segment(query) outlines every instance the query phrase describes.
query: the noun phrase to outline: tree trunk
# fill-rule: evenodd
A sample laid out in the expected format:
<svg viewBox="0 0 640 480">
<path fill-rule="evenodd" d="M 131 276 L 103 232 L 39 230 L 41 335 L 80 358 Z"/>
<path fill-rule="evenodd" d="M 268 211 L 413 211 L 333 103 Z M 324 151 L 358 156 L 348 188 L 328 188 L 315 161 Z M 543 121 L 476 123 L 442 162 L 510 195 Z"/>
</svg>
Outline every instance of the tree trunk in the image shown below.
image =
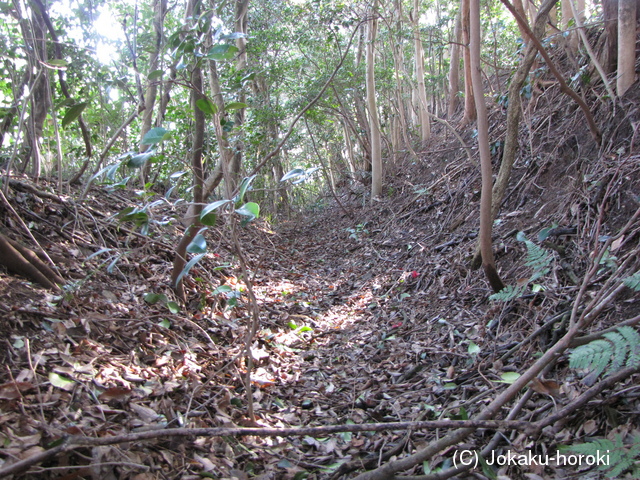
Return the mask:
<svg viewBox="0 0 640 480">
<path fill-rule="evenodd" d="M 617 95 L 622 96 L 635 81 L 635 64 L 636 42 L 636 0 L 619 0 L 618 7 L 618 58 L 617 63 L 618 67 L 617 72 Z"/>
<path fill-rule="evenodd" d="M 200 221 L 199 217 L 203 207 L 203 186 L 204 182 L 202 161 L 204 141 L 205 121 L 204 112 L 197 107 L 197 101 L 204 99 L 202 74 L 199 61 L 195 60 L 191 76 L 191 107 L 194 117 L 194 124 L 191 167 L 193 174 L 193 214 L 188 226 L 176 250 L 171 278 L 171 282 L 178 296 L 184 301 L 185 294 L 182 280 L 177 281 L 186 264 L 187 247 L 199 231 Z M 198 0 L 190 0 L 186 10 L 186 15 L 193 18 L 197 18 L 196 7 Z"/>
<path fill-rule="evenodd" d="M 230 189 L 234 190 L 238 184 L 242 163 L 244 149 L 244 145 L 241 127 L 245 119 L 245 108 L 240 108 L 235 111 L 234 120 L 235 128 L 238 128 L 240 133 L 237 136 L 233 148 L 233 156 L 229 171 L 229 179 L 231 182 Z M 236 0 L 235 9 L 235 32 L 247 35 L 247 15 L 249 0 Z M 239 50 L 236 62 L 236 70 L 239 74 L 247 68 L 246 37 L 241 37 L 236 39 L 236 46 Z M 239 102 L 245 103 L 247 97 L 241 88 L 238 98 Z"/>
<path fill-rule="evenodd" d="M 521 16 L 525 20 L 527 19 L 527 15 L 522 0 L 514 0 L 513 3 L 516 10 Z M 523 43 L 528 44 L 528 36 L 525 30 L 519 25 L 518 26 Z M 528 2 L 528 0 L 524 0 Z"/>
<path fill-rule="evenodd" d="M 518 143 L 518 133 L 521 114 L 521 90 L 535 61 L 537 54 L 537 50 L 534 44 L 529 42 L 525 50 L 523 60 L 513 76 L 509 88 L 505 140 L 500 168 L 493 187 L 491 217 L 492 223 L 497 216 L 508 185 L 511 172 L 515 160 Z M 539 37 L 544 33 L 546 20 L 549 10 L 554 0 L 546 0 L 540 7 L 539 12 L 535 20 L 533 34 Z M 470 267 L 475 270 L 482 265 L 481 246 L 479 241 Z"/>
<path fill-rule="evenodd" d="M 151 55 L 149 63 L 148 73 L 158 70 L 160 54 L 161 53 L 163 32 L 163 23 L 167 5 L 167 0 L 154 0 L 154 18 L 153 20 L 155 39 L 154 49 Z M 140 133 L 140 138 L 139 153 L 147 152 L 150 146 L 142 143 L 142 140 L 151 128 L 158 88 L 158 80 L 148 80 L 148 83 L 145 94 L 144 111 Z M 151 163 L 147 161 L 141 171 L 141 180 L 143 185 L 146 184 L 150 171 Z"/>
<path fill-rule="evenodd" d="M 425 80 L 424 54 L 419 25 L 419 5 L 418 0 L 413 0 L 413 21 L 415 56 L 415 68 L 417 83 L 418 111 L 418 116 L 420 124 L 421 140 L 425 143 L 431 136 L 430 120 L 426 93 Z"/>
<path fill-rule="evenodd" d="M 377 109 L 375 79 L 375 42 L 377 34 L 377 26 L 378 20 L 377 16 L 378 0 L 374 0 L 373 6 L 370 11 L 372 17 L 368 24 L 367 31 L 366 60 L 366 81 L 367 103 L 369 114 L 370 133 L 371 145 L 371 165 L 372 177 L 371 196 L 372 200 L 381 195 L 383 179 L 381 147 L 381 136 L 380 127 Z"/>
<path fill-rule="evenodd" d="M 474 94 L 472 83 L 472 79 L 470 53 L 470 37 L 469 0 L 461 0 L 461 14 L 462 36 L 464 47 L 463 53 L 464 67 L 465 100 L 464 107 L 464 115 L 462 121 L 462 126 L 472 122 L 477 118 L 476 113 Z"/>
<path fill-rule="evenodd" d="M 604 58 L 602 58 L 602 63 L 606 73 L 609 74 L 615 71 L 617 60 L 618 36 L 618 0 L 602 0 L 603 13 L 605 33 L 605 47 Z"/>
<path fill-rule="evenodd" d="M 481 249 L 483 268 L 491 286 L 496 293 L 503 289 L 504 285 L 496 270 L 492 246 L 492 219 L 491 215 L 492 197 L 492 167 L 489 140 L 488 116 L 483 92 L 481 66 L 480 47 L 481 40 L 480 23 L 480 0 L 470 0 L 470 50 L 471 72 L 477 115 L 478 143 L 481 161 L 482 185 L 480 215 L 480 230 L 479 237 Z"/>
<path fill-rule="evenodd" d="M 462 39 L 461 16 L 460 10 L 456 16 L 453 39 L 453 43 L 451 44 L 450 65 L 448 76 L 449 94 L 449 98 L 447 114 L 447 119 L 450 121 L 454 114 L 459 103 L 459 98 L 458 94 L 460 89 L 459 85 L 460 55 L 460 44 Z"/>
</svg>

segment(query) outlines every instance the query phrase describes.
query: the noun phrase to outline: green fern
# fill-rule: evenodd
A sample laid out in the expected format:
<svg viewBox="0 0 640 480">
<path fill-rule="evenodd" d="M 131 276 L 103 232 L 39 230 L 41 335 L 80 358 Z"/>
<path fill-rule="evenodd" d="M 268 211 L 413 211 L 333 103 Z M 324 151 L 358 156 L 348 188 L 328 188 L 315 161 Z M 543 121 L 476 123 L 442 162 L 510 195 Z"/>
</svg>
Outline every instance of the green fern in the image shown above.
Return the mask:
<svg viewBox="0 0 640 480">
<path fill-rule="evenodd" d="M 489 297 L 491 300 L 498 301 L 502 301 L 506 302 L 522 296 L 526 288 L 526 285 L 515 286 L 511 285 L 508 285 L 499 292 L 494 294 Z"/>
<path fill-rule="evenodd" d="M 599 470 L 604 471 L 607 477 L 615 478 L 632 468 L 640 455 L 640 435 L 634 435 L 632 444 L 627 448 L 624 444 L 622 435 L 615 435 L 615 442 L 607 439 L 595 439 L 588 443 L 559 447 L 559 451 L 571 451 L 577 454 L 603 460 L 598 467 Z M 640 467 L 636 466 L 633 470 L 632 478 L 637 478 L 640 473 Z"/>
<path fill-rule="evenodd" d="M 632 367 L 640 365 L 640 333 L 628 326 L 622 326 L 615 331 L 604 334 L 605 339 L 600 339 L 579 347 L 572 351 L 569 358 L 571 368 L 584 369 L 589 372 L 584 381 L 587 385 L 595 383 L 596 379 L 606 370 L 608 374 L 615 372 L 624 367 Z"/>
<path fill-rule="evenodd" d="M 525 265 L 533 269 L 533 273 L 524 285 L 514 286 L 509 285 L 499 292 L 490 296 L 490 300 L 506 302 L 522 296 L 530 283 L 540 278 L 549 273 L 553 258 L 548 251 L 527 239 L 523 232 L 517 234 L 517 240 L 525 243 L 527 250 L 527 257 Z"/>
<path fill-rule="evenodd" d="M 633 275 L 624 279 L 623 281 L 624 285 L 632 289 L 637 292 L 640 291 L 640 270 Z"/>
<path fill-rule="evenodd" d="M 527 239 L 523 232 L 519 232 L 517 236 L 517 240 L 525 243 L 527 250 L 527 260 L 525 265 L 535 270 L 529 280 L 531 282 L 547 274 L 550 270 L 549 267 L 554 258 L 546 250 Z"/>
</svg>

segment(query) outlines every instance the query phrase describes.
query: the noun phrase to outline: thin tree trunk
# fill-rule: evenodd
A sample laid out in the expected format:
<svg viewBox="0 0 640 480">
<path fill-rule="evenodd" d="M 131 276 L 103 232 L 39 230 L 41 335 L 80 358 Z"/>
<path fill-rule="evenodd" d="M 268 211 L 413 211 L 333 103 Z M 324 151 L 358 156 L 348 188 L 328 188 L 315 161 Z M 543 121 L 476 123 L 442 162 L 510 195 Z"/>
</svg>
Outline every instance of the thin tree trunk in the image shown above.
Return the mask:
<svg viewBox="0 0 640 480">
<path fill-rule="evenodd" d="M 456 16 L 453 38 L 453 43 L 451 44 L 450 65 L 448 76 L 449 92 L 449 98 L 447 114 L 447 119 L 450 120 L 454 115 L 459 103 L 459 98 L 458 94 L 460 89 L 459 85 L 460 75 L 460 53 L 462 36 L 461 17 L 461 13 L 459 10 Z"/>
<path fill-rule="evenodd" d="M 155 41 L 154 50 L 151 54 L 148 72 L 150 73 L 158 70 L 159 60 L 162 46 L 163 28 L 163 23 L 167 5 L 167 0 L 154 0 L 154 17 L 153 21 L 155 37 Z M 149 82 L 145 94 L 144 106 L 145 110 L 143 115 L 140 136 L 139 153 L 147 152 L 150 146 L 142 143 L 142 140 L 151 128 L 158 88 L 158 80 L 148 80 Z M 151 163 L 147 161 L 141 171 L 141 180 L 143 185 L 146 184 L 150 171 Z"/>
<path fill-rule="evenodd" d="M 194 117 L 194 123 L 191 166 L 193 174 L 193 214 L 185 232 L 176 249 L 171 278 L 171 284 L 179 298 L 186 301 L 183 280 L 177 281 L 186 264 L 187 248 L 198 232 L 201 224 L 199 216 L 203 208 L 203 187 L 204 181 L 202 160 L 204 143 L 205 121 L 204 112 L 197 107 L 197 103 L 200 99 L 204 99 L 202 73 L 199 60 L 197 58 L 193 64 L 191 78 L 191 107 Z M 198 0 L 190 0 L 185 11 L 187 18 L 197 18 L 197 10 Z"/>
<path fill-rule="evenodd" d="M 464 68 L 464 80 L 465 92 L 464 115 L 462 121 L 462 126 L 472 122 L 477 118 L 475 106 L 474 92 L 472 85 L 472 79 L 470 53 L 470 47 L 469 0 L 461 0 L 461 19 L 463 44 L 465 45 L 463 52 Z"/>
<path fill-rule="evenodd" d="M 480 47 L 481 40 L 480 23 L 480 0 L 470 0 L 470 47 L 471 75 L 475 97 L 477 116 L 478 143 L 481 161 L 482 183 L 480 214 L 480 231 L 479 235 L 483 268 L 491 286 L 496 293 L 503 289 L 504 285 L 496 270 L 492 246 L 492 219 L 491 215 L 492 197 L 492 166 L 489 142 L 488 118 L 482 83 Z"/>
<path fill-rule="evenodd" d="M 230 167 L 230 172 L 231 190 L 235 189 L 238 182 L 241 169 L 244 149 L 244 144 L 241 127 L 245 119 L 245 108 L 240 108 L 235 111 L 234 119 L 235 127 L 240 129 L 233 148 L 233 158 Z M 235 31 L 247 35 L 247 16 L 249 0 L 236 0 L 235 7 Z M 236 39 L 236 46 L 239 50 L 236 62 L 236 71 L 240 73 L 247 69 L 246 37 L 240 37 Z M 238 95 L 238 101 L 243 103 L 247 100 L 243 89 L 241 89 Z"/>
<path fill-rule="evenodd" d="M 377 14 L 378 0 L 375 0 L 371 9 L 371 18 L 368 24 L 367 31 L 366 60 L 366 80 L 367 102 L 369 117 L 371 145 L 371 165 L 372 177 L 371 196 L 372 200 L 381 195 L 383 179 L 381 147 L 381 135 L 377 109 L 375 79 L 375 42 L 377 34 Z"/>
<path fill-rule="evenodd" d="M 430 120 L 428 110 L 428 106 L 426 93 L 425 80 L 424 54 L 419 25 L 419 4 L 418 0 L 413 0 L 413 25 L 415 56 L 415 68 L 417 84 L 418 110 L 418 115 L 420 124 L 421 140 L 425 142 L 430 139 L 431 133 Z"/>
<path fill-rule="evenodd" d="M 529 42 L 525 50 L 525 54 L 521 63 L 514 75 L 509 86 L 505 141 L 500 168 L 493 187 L 491 215 L 492 223 L 497 216 L 508 184 L 518 145 L 518 133 L 521 114 L 521 91 L 537 55 L 536 46 Z M 547 16 L 552 4 L 558 0 L 546 0 L 540 7 L 539 12 L 535 20 L 533 33 L 537 36 L 543 35 Z M 470 267 L 475 270 L 481 266 L 482 259 L 479 241 Z"/>
<path fill-rule="evenodd" d="M 635 81 L 636 26 L 636 0 L 618 0 L 618 57 L 617 82 L 616 87 L 618 96 L 622 96 Z"/>
</svg>

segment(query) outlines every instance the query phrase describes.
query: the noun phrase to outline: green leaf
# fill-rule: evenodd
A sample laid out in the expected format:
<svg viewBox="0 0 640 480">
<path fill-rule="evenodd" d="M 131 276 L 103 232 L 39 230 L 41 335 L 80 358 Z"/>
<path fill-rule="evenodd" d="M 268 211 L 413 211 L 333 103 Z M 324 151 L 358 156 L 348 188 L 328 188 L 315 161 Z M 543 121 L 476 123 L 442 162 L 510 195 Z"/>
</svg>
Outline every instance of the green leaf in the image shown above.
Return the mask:
<svg viewBox="0 0 640 480">
<path fill-rule="evenodd" d="M 74 390 L 75 382 L 69 379 L 54 372 L 49 372 L 49 380 L 52 385 L 63 390 L 68 391 Z"/>
<path fill-rule="evenodd" d="M 623 280 L 624 285 L 636 291 L 640 291 L 640 271 L 632 275 L 633 276 L 628 277 Z"/>
<path fill-rule="evenodd" d="M 53 67 L 55 69 L 60 69 L 64 70 L 68 66 L 68 62 L 66 60 L 60 59 L 53 59 L 49 60 L 45 63 L 43 63 L 44 66 L 49 68 Z"/>
<path fill-rule="evenodd" d="M 218 108 L 209 98 L 205 97 L 200 99 L 196 101 L 196 104 L 199 109 L 206 114 L 212 115 L 218 112 Z"/>
<path fill-rule="evenodd" d="M 173 301 L 170 301 L 166 303 L 169 310 L 172 314 L 176 314 L 180 312 L 180 308 L 178 304 L 177 303 Z"/>
<path fill-rule="evenodd" d="M 238 205 L 243 201 L 245 195 L 251 184 L 256 177 L 258 175 L 252 175 L 254 176 L 242 178 L 243 179 L 239 188 L 239 192 L 235 200 L 237 206 Z"/>
<path fill-rule="evenodd" d="M 248 220 L 250 221 L 254 219 L 259 217 L 259 205 L 254 202 L 248 202 L 238 209 L 235 210 L 235 212 L 241 215 L 249 217 Z"/>
<path fill-rule="evenodd" d="M 82 102 L 74 105 L 68 109 L 63 118 L 61 124 L 64 129 L 67 126 L 79 117 L 87 106 L 88 106 L 88 102 Z"/>
<path fill-rule="evenodd" d="M 157 324 L 160 326 L 164 328 L 169 329 L 171 326 L 171 322 L 167 319 L 163 319 Z"/>
<path fill-rule="evenodd" d="M 164 303 L 163 304 L 167 302 L 167 296 L 164 294 L 150 293 L 146 293 L 143 297 L 144 301 L 147 303 L 151 304 L 155 304 L 160 302 Z"/>
<path fill-rule="evenodd" d="M 203 209 L 200 215 L 200 219 L 203 224 L 209 226 L 214 226 L 216 222 L 216 216 L 213 212 L 219 208 L 231 202 L 230 200 L 220 200 L 207 205 Z"/>
<path fill-rule="evenodd" d="M 290 179 L 297 178 L 305 174 L 305 169 L 299 168 L 294 168 L 288 172 L 281 178 L 280 182 L 282 182 Z"/>
<path fill-rule="evenodd" d="M 470 343 L 468 347 L 468 352 L 470 355 L 474 355 L 479 353 L 481 350 L 479 346 L 472 341 L 470 341 Z"/>
<path fill-rule="evenodd" d="M 202 234 L 198 233 L 187 247 L 187 252 L 191 253 L 202 254 L 206 253 L 207 249 L 206 240 Z"/>
<path fill-rule="evenodd" d="M 501 375 L 502 380 L 498 382 L 502 383 L 513 384 L 520 376 L 520 374 L 516 372 L 506 372 Z"/>
<path fill-rule="evenodd" d="M 218 287 L 212 292 L 212 295 L 215 295 L 221 293 L 225 293 L 230 292 L 232 291 L 232 287 L 228 285 L 222 285 Z"/>
<path fill-rule="evenodd" d="M 122 255 L 116 255 L 115 257 L 109 265 L 107 266 L 106 271 L 110 274 L 112 274 L 114 270 L 116 265 L 120 259 Z"/>
<path fill-rule="evenodd" d="M 155 154 L 155 150 L 151 149 L 149 151 L 132 156 L 126 163 L 127 168 L 140 168 Z"/>
<path fill-rule="evenodd" d="M 203 258 L 205 254 L 199 254 L 190 260 L 185 266 L 182 271 L 177 278 L 174 286 L 178 285 L 184 276 L 189 272 L 191 268 L 195 265 Z"/>
<path fill-rule="evenodd" d="M 153 71 L 148 74 L 147 78 L 152 81 L 158 79 L 162 77 L 164 73 L 164 70 L 160 69 L 158 69 Z"/>
<path fill-rule="evenodd" d="M 142 145 L 154 145 L 162 142 L 171 138 L 171 134 L 168 130 L 161 127 L 157 127 L 151 129 L 146 133 L 141 142 Z"/>
<path fill-rule="evenodd" d="M 245 103 L 241 102 L 230 102 L 229 104 L 225 105 L 225 111 L 239 110 L 242 109 L 246 108 L 249 106 Z"/>
<path fill-rule="evenodd" d="M 214 60 L 219 61 L 232 59 L 239 50 L 236 46 L 228 44 L 221 45 L 217 45 L 210 49 L 209 53 L 204 57 L 210 60 Z"/>
</svg>

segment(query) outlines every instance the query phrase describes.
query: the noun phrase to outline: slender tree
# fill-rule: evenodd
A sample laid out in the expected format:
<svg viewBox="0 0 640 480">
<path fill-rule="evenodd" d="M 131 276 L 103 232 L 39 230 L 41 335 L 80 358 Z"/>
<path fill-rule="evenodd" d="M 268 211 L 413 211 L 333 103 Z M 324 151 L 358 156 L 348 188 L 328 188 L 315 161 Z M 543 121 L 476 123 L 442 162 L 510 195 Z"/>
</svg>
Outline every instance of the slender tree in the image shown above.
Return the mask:
<svg viewBox="0 0 640 480">
<path fill-rule="evenodd" d="M 185 300 L 185 294 L 182 280 L 178 280 L 186 262 L 187 248 L 198 232 L 201 224 L 199 216 L 203 208 L 203 186 L 204 182 L 202 161 L 204 142 L 205 122 L 204 113 L 198 106 L 198 102 L 205 99 L 203 92 L 203 77 L 199 59 L 195 59 L 191 66 L 191 84 L 190 97 L 194 120 L 193 136 L 191 154 L 191 166 L 193 174 L 193 215 L 185 232 L 176 249 L 171 277 L 171 282 L 179 297 Z M 197 18 L 199 11 L 199 0 L 190 0 L 186 10 L 186 17 L 192 19 Z"/>
<path fill-rule="evenodd" d="M 458 10 L 455 20 L 453 39 L 450 49 L 450 64 L 448 76 L 449 90 L 449 97 L 447 114 L 447 118 L 450 120 L 454 115 L 459 103 L 459 85 L 460 75 L 459 71 L 460 67 L 460 44 L 462 39 L 461 22 L 461 12 Z"/>
<path fill-rule="evenodd" d="M 461 0 L 461 13 L 462 39 L 464 46 L 463 54 L 464 68 L 464 82 L 465 92 L 464 113 L 462 124 L 463 126 L 473 121 L 477 118 L 475 106 L 474 93 L 471 77 L 472 78 L 470 54 L 470 21 L 469 0 Z"/>
<path fill-rule="evenodd" d="M 412 19 L 414 40 L 415 56 L 414 60 L 415 64 L 416 79 L 417 83 L 416 94 L 418 101 L 418 117 L 420 124 L 421 141 L 425 142 L 430 138 L 431 134 L 430 120 L 426 93 L 425 80 L 424 53 L 421 36 L 420 35 L 419 19 L 420 13 L 418 0 L 413 0 L 413 6 Z"/>
<path fill-rule="evenodd" d="M 482 267 L 495 293 L 503 289 L 504 285 L 497 272 L 492 247 L 492 218 L 491 214 L 492 198 L 492 167 L 489 140 L 488 115 L 484 97 L 482 81 L 480 47 L 481 41 L 479 0 L 470 0 L 470 45 L 471 77 L 475 94 L 475 101 L 477 116 L 478 144 L 481 162 L 482 184 L 480 215 L 480 230 L 479 237 L 482 259 Z"/>
<path fill-rule="evenodd" d="M 369 115 L 371 146 L 371 165 L 372 177 L 371 196 L 372 200 L 382 194 L 383 174 L 380 125 L 377 108 L 375 74 L 375 46 L 378 24 L 378 0 L 374 0 L 373 4 L 370 10 L 370 19 L 367 25 L 366 68 L 366 80 L 367 104 Z"/>
<path fill-rule="evenodd" d="M 636 0 L 618 0 L 618 60 L 617 83 L 617 95 L 622 96 L 635 81 L 636 28 Z"/>
</svg>

